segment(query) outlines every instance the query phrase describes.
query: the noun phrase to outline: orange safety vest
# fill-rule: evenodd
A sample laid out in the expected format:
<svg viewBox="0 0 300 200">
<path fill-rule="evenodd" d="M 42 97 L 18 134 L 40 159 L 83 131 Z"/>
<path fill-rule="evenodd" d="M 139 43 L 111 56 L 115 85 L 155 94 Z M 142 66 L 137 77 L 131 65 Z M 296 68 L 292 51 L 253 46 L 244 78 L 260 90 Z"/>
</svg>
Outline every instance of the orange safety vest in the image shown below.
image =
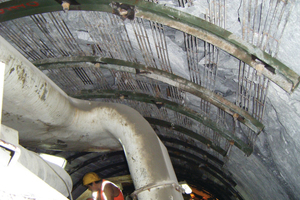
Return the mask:
<svg viewBox="0 0 300 200">
<path fill-rule="evenodd" d="M 118 196 L 113 198 L 115 199 L 113 200 L 124 200 L 124 198 L 121 190 L 113 183 L 104 179 L 102 181 L 102 185 L 100 193 L 101 197 L 101 200 L 105 200 L 107 199 L 104 193 L 104 188 L 107 183 L 109 183 L 113 185 L 118 188 L 119 192 Z"/>
</svg>

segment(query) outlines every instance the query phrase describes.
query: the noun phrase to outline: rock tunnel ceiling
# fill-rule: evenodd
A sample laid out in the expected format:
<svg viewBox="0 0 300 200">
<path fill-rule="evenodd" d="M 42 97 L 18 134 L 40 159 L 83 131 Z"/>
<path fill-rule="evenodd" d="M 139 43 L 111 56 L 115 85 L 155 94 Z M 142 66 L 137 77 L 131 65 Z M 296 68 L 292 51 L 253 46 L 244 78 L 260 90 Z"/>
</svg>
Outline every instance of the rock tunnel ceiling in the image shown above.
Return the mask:
<svg viewBox="0 0 300 200">
<path fill-rule="evenodd" d="M 131 14 L 130 18 L 113 14 L 117 4 L 109 1 L 84 1 L 72 1 L 69 12 L 63 12 L 59 1 L 18 1 L 17 6 L 11 1 L 0 1 L 0 34 L 71 97 L 97 101 L 114 102 L 128 105 L 140 112 L 151 125 L 167 148 L 179 181 L 185 180 L 200 190 L 208 191 L 218 199 L 298 199 L 299 193 L 299 146 L 298 125 L 300 108 L 298 83 L 300 71 L 297 65 L 299 50 L 299 40 L 294 36 L 286 38 L 300 27 L 294 23 L 298 16 L 299 3 L 292 1 L 264 1 L 260 0 L 230 1 L 221 0 L 197 1 L 132 2 L 128 0 L 120 3 L 128 4 L 127 10 Z M 97 153 L 68 151 L 68 141 L 54 140 L 47 144 L 26 146 L 38 152 L 46 152 L 63 156 L 69 161 L 66 168 L 73 180 L 75 197 L 83 191 L 80 181 L 82 175 L 88 171 L 96 171 L 105 178 L 130 174 L 123 151 L 101 152 Z M 19 137 L 22 143 L 22 130 Z M 132 10 L 135 14 L 132 20 Z"/>
</svg>

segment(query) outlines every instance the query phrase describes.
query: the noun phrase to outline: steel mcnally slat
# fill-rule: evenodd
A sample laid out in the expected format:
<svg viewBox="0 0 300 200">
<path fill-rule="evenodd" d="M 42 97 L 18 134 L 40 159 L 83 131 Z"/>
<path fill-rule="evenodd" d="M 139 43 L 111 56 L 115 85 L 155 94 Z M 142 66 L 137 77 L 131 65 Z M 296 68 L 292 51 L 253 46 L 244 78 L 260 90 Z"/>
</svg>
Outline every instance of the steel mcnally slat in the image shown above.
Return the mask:
<svg viewBox="0 0 300 200">
<path fill-rule="evenodd" d="M 143 19 L 136 18 L 134 21 L 133 19 L 131 25 L 132 23 L 133 30 L 141 52 L 142 52 L 142 56 L 144 59 L 144 63 L 147 63 L 149 66 L 158 68 L 157 67 L 157 65 L 155 61 L 153 53 L 148 35 L 145 27 L 145 23 Z"/>
<path fill-rule="evenodd" d="M 146 19 L 180 30 L 212 44 L 217 47 L 225 51 L 244 62 L 250 66 L 261 71 L 261 73 L 267 77 L 286 91 L 291 92 L 298 86 L 300 79 L 299 75 L 275 58 L 274 58 L 269 54 L 250 44 L 244 41 L 228 31 L 197 17 L 169 7 L 144 1 L 124 0 L 113 1 L 130 5 L 135 6 L 135 17 Z M 19 1 L 13 1 L 5 2 L 0 4 L 0 22 L 40 13 L 55 11 L 61 11 L 62 7 L 58 1 L 52 0 L 41 0 L 31 1 L 21 0 Z M 110 5 L 113 2 L 109 0 L 77 0 L 78 5 L 71 5 L 69 10 L 86 10 L 108 12 L 112 12 Z"/>
<path fill-rule="evenodd" d="M 83 99 L 104 98 L 123 99 L 127 99 L 149 103 L 154 104 L 158 103 L 164 107 L 189 117 L 203 124 L 219 134 L 223 137 L 230 141 L 233 141 L 235 146 L 242 150 L 246 155 L 250 155 L 252 153 L 252 149 L 246 144 L 227 130 L 221 127 L 211 120 L 202 116 L 198 113 L 188 108 L 171 101 L 146 94 L 139 93 L 126 91 L 104 90 L 99 91 L 83 91 L 79 94 L 70 95 L 73 97 Z M 220 151 L 219 153 L 223 155 Z M 204 142 L 206 141 L 201 141 Z M 204 143 L 207 144 L 209 143 Z"/>
<path fill-rule="evenodd" d="M 244 110 L 220 96 L 209 90 L 183 78 L 179 76 L 157 69 L 140 64 L 109 58 L 105 58 L 90 56 L 86 57 L 70 57 L 50 59 L 43 60 L 32 62 L 41 69 L 57 68 L 56 64 L 64 64 L 78 62 L 82 62 L 103 63 L 96 66 L 110 69 L 110 67 L 118 68 L 118 66 L 129 71 L 133 68 L 137 70 L 141 71 L 140 75 L 157 80 L 161 81 L 195 95 L 209 102 L 225 111 L 231 115 L 238 114 L 237 119 L 258 134 L 264 128 L 263 124 L 254 118 L 248 113 Z M 53 65 L 52 67 L 48 65 Z"/>
</svg>

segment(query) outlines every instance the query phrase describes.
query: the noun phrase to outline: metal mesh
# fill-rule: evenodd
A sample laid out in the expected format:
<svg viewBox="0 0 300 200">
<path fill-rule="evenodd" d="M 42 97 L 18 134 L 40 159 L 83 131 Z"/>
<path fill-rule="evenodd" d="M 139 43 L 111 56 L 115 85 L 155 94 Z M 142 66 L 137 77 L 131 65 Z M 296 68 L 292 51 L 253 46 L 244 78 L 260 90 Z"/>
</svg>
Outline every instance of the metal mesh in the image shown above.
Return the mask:
<svg viewBox="0 0 300 200">
<path fill-rule="evenodd" d="M 25 38 L 31 38 L 31 37 L 27 34 L 30 33 L 30 29 L 28 32 L 27 29 L 26 23 L 19 22 L 13 23 L 16 21 L 15 20 L 11 22 L 5 22 L 1 23 L 0 28 L 1 32 L 18 47 L 27 59 L 32 60 L 37 60 L 46 57 L 44 54 L 38 51 L 39 48 L 44 49 L 44 46 L 40 47 L 40 44 L 33 43 L 33 41 L 39 41 L 39 39 L 35 38 L 33 38 L 32 39 L 27 41 Z M 20 23 L 24 24 L 23 25 L 23 29 L 20 30 L 24 37 L 19 37 L 18 31 L 20 27 Z M 53 58 L 54 56 L 53 52 L 50 51 L 49 55 L 52 55 Z M 9 28 L 10 25 L 17 27 L 15 28 Z M 33 35 L 30 36 L 35 37 L 37 35 L 31 34 Z M 48 46 L 47 49 L 49 49 Z"/>
<path fill-rule="evenodd" d="M 254 45 L 273 56 L 277 56 L 281 38 L 283 33 L 291 11 L 294 5 L 294 1 L 274 1 L 270 0 L 266 1 L 260 0 L 246 0 L 241 2 L 238 14 L 242 13 L 242 18 L 239 18 L 242 24 L 242 38 L 248 42 Z M 265 103 L 269 84 L 269 80 L 254 69 L 243 62 L 239 62 L 238 91 L 237 90 L 236 104 L 248 112 L 254 117 L 260 121 L 262 121 L 265 107 Z M 241 123 L 237 122 L 237 126 L 240 130 L 248 139 L 248 144 L 253 145 L 257 136 L 253 131 L 248 128 L 243 126 Z"/>
<path fill-rule="evenodd" d="M 262 122 L 262 119 L 264 111 L 267 92 L 269 81 L 268 79 L 261 75 L 258 75 L 257 71 L 250 67 L 244 63 L 240 62 L 239 81 L 239 91 L 237 99 L 237 104 L 241 107 L 247 111 L 257 119 Z"/>
<path fill-rule="evenodd" d="M 195 83 L 199 85 L 201 85 L 202 81 L 203 81 L 201 78 L 201 70 L 199 65 L 200 57 L 202 58 L 205 56 L 203 55 L 198 55 L 200 54 L 198 48 L 198 39 L 195 37 L 191 35 L 184 33 L 185 43 L 186 50 L 187 54 L 188 65 L 190 76 L 190 80 Z"/>
<path fill-rule="evenodd" d="M 30 61 L 60 57 L 93 56 L 106 57 L 144 64 L 148 67 L 159 69 L 172 74 L 176 66 L 171 66 L 169 56 L 167 37 L 165 31 L 176 32 L 177 30 L 164 26 L 159 23 L 137 18 L 131 21 L 124 22 L 117 16 L 111 14 L 91 11 L 91 12 L 82 11 L 67 16 L 62 12 L 56 12 L 41 14 L 1 23 L 1 34 L 10 39 Z M 232 118 L 224 115 L 223 111 L 200 98 L 173 86 L 126 72 L 111 70 L 101 70 L 90 64 L 87 68 L 87 63 L 77 63 L 68 67 L 47 70 L 47 75 L 65 91 L 69 94 L 75 94 L 87 89 L 92 90 L 98 89 L 102 90 L 111 89 L 138 92 L 166 99 L 187 107 L 193 102 L 192 108 L 202 116 L 214 121 L 219 125 L 234 133 L 231 122 Z M 212 45 L 186 33 L 182 33 L 184 38 L 184 44 L 183 48 L 186 52 L 190 81 L 214 92 L 216 82 L 219 62 L 220 50 Z M 135 102 L 137 109 L 146 116 L 155 116 L 163 120 L 170 120 L 174 123 L 190 129 L 204 136 L 220 147 L 228 150 L 228 141 L 204 125 L 178 113 L 167 111 L 163 108 L 158 110 L 155 105 L 140 106 L 143 105 Z M 262 116 L 267 85 L 263 87 L 261 82 L 248 87 L 248 82 L 257 82 L 257 78 L 241 75 L 239 79 L 239 94 L 237 104 L 241 103 L 241 107 L 249 107 L 252 101 L 251 113 L 261 120 Z M 226 11 L 225 0 L 208 1 L 209 6 L 205 19 L 210 22 L 225 28 Z M 256 91 L 249 99 L 248 94 L 250 90 Z M 248 138 L 253 137 L 250 133 Z"/>
<path fill-rule="evenodd" d="M 225 29 L 226 27 L 226 0 L 210 0 L 208 1 L 209 7 L 207 13 L 206 20 Z"/>
<path fill-rule="evenodd" d="M 169 59 L 168 52 L 165 35 L 164 28 L 164 26 L 163 25 L 156 22 L 151 22 L 150 20 L 150 24 L 152 32 L 154 42 L 158 60 L 160 65 L 161 69 L 165 71 L 173 73 L 171 68 Z"/>
<path fill-rule="evenodd" d="M 151 45 L 150 46 L 150 41 L 145 25 L 145 20 L 137 18 L 131 21 L 135 36 L 138 43 L 139 49 L 142 55 L 143 60 L 144 58 L 144 63 L 145 65 L 150 67 L 157 68 L 157 64 L 154 57 Z"/>
<path fill-rule="evenodd" d="M 189 7 L 193 6 L 193 0 L 178 0 L 178 6 L 181 7 Z"/>
<path fill-rule="evenodd" d="M 61 12 L 57 12 L 53 13 L 49 12 L 51 13 L 33 15 L 31 18 L 32 19 L 43 34 L 54 47 L 57 51 L 56 54 L 62 56 L 71 56 L 78 55 L 78 53 L 82 55 L 86 55 L 84 53 L 78 44 L 76 40 L 70 31 L 63 18 Z"/>
<path fill-rule="evenodd" d="M 191 35 L 184 33 L 185 42 L 185 46 L 187 54 L 188 67 L 191 81 L 208 89 L 214 92 L 217 75 L 218 64 L 219 60 L 219 49 L 213 45 L 209 43 L 201 41 L 197 38 Z M 225 4 L 226 4 L 225 0 L 214 0 L 212 1 L 208 1 L 209 6 L 207 12 L 204 19 L 223 28 L 225 28 L 226 8 Z M 221 138 L 219 134 L 213 131 L 209 128 L 202 124 L 198 126 L 200 126 L 201 134 L 213 141 L 213 143 L 219 146 L 223 145 L 227 150 L 229 146 L 229 142 L 225 140 L 221 142 Z M 200 101 L 199 107 L 203 116 L 208 117 L 212 116 L 211 110 L 212 104 L 202 99 Z M 222 126 L 226 125 L 224 116 L 220 114 L 216 116 L 217 120 L 217 124 Z M 225 112 L 218 108 L 218 113 Z M 218 153 L 213 153 L 217 156 L 218 156 Z M 219 122 L 223 122 L 220 124 Z M 183 3 L 180 4 L 184 5 Z"/>
<path fill-rule="evenodd" d="M 133 75 L 127 72 L 115 72 L 114 74 L 118 83 L 119 84 L 117 84 L 120 90 L 129 91 L 135 91 L 140 92 L 141 90 L 141 89 L 137 83 L 135 79 L 133 79 Z"/>
<path fill-rule="evenodd" d="M 294 6 L 294 1 L 285 1 L 281 0 L 277 1 L 269 0 L 245 0 L 240 7 L 242 13 L 243 13 L 242 17 L 243 39 L 253 44 L 273 56 L 277 55 L 280 42 L 282 36 L 288 20 L 290 13 Z"/>
<path fill-rule="evenodd" d="M 265 108 L 267 92 L 268 92 L 269 81 L 265 76 L 261 75 L 254 69 L 242 62 L 240 62 L 239 71 L 238 91 L 236 100 L 236 104 L 248 112 L 254 117 L 260 121 L 262 121 Z M 240 122 L 236 122 L 242 133 L 247 136 L 249 145 L 253 145 L 257 137 L 257 134 L 247 127 L 243 126 Z"/>
<path fill-rule="evenodd" d="M 98 55 L 102 57 L 107 57 L 132 61 L 134 61 L 135 57 L 134 52 L 130 52 L 129 49 L 132 49 L 131 45 L 128 39 L 127 33 L 123 22 L 117 19 L 110 14 L 98 12 L 85 12 L 81 14 L 80 18 L 85 26 L 85 28 L 88 32 L 92 40 L 93 55 Z"/>
<path fill-rule="evenodd" d="M 243 35 L 242 33 L 243 39 L 249 42 L 272 55 L 273 56 L 277 55 L 281 37 L 283 33 L 291 11 L 294 6 L 294 1 L 278 1 L 246 0 L 248 1 L 243 1 L 240 7 L 243 14 L 242 19 Z M 237 98 L 236 103 L 251 114 L 260 121 L 262 121 L 269 80 L 263 76 L 258 72 L 241 61 L 239 64 L 239 80 Z"/>
</svg>

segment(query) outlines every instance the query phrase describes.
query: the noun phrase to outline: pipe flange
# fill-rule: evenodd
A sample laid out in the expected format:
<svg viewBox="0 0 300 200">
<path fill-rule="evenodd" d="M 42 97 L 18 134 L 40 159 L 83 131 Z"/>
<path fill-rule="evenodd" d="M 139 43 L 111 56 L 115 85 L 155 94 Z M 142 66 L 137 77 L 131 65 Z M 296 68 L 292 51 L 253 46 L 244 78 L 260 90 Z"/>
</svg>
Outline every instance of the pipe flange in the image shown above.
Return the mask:
<svg viewBox="0 0 300 200">
<path fill-rule="evenodd" d="M 159 183 L 145 186 L 140 188 L 136 190 L 130 195 L 133 199 L 137 199 L 137 195 L 142 192 L 147 190 L 150 191 L 152 189 L 161 187 L 162 188 L 169 186 L 171 186 L 177 191 L 181 193 L 184 193 L 184 189 L 178 184 L 174 182 L 161 182 L 163 183 Z"/>
</svg>

